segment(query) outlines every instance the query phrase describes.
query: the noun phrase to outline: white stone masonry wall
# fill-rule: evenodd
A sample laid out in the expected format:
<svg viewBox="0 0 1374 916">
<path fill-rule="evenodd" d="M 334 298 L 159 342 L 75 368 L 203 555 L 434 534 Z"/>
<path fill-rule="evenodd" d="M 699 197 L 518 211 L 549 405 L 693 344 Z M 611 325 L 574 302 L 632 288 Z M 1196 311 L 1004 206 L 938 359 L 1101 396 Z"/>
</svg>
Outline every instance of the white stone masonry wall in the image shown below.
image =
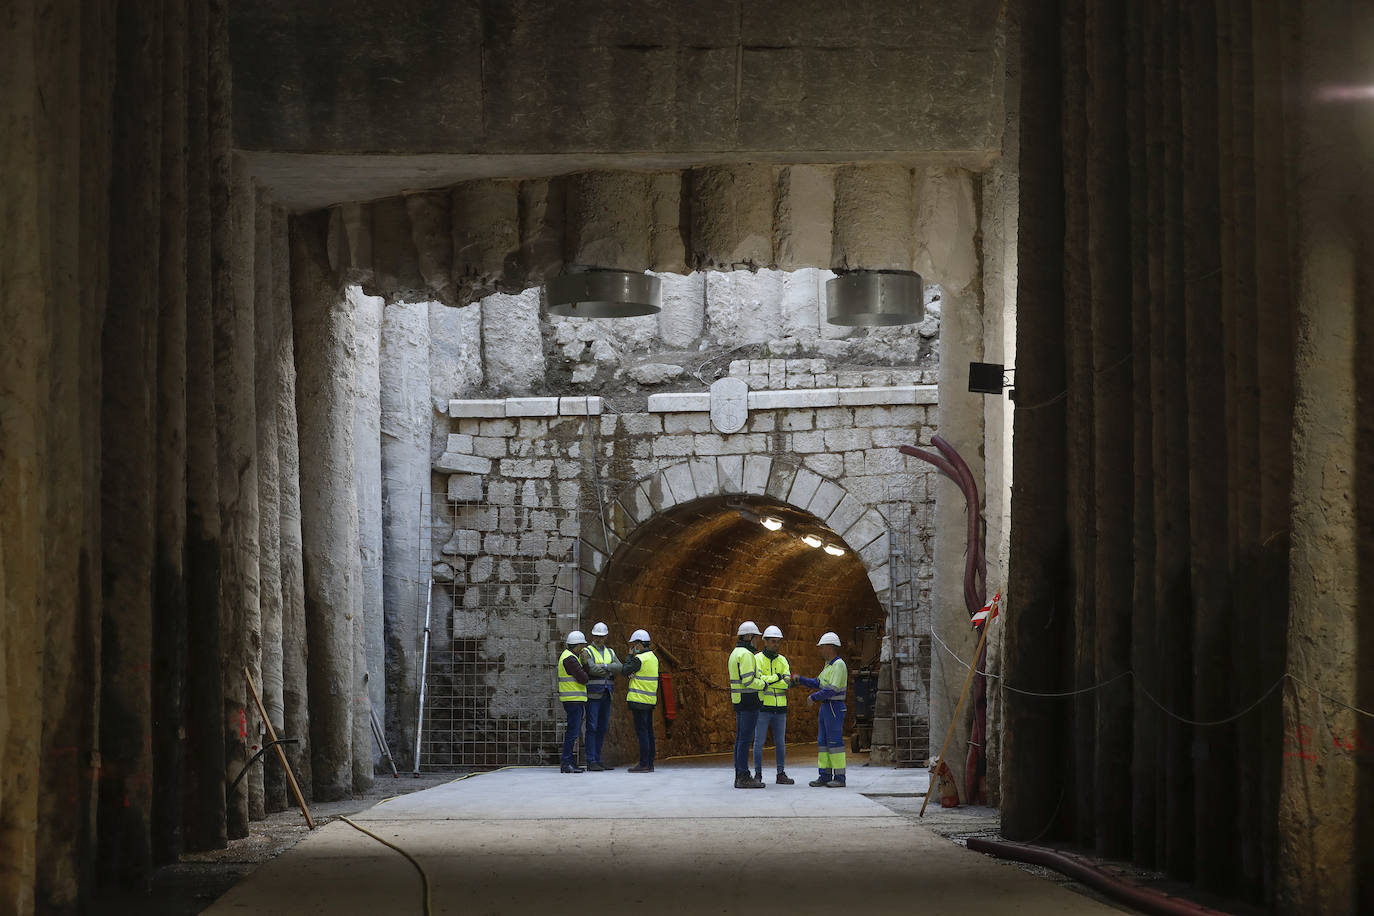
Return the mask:
<svg viewBox="0 0 1374 916">
<path fill-rule="evenodd" d="M 919 597 L 928 597 L 933 576 L 929 536 L 934 507 L 931 468 L 897 453 L 900 443 L 928 444 L 935 429 L 936 387 L 928 385 L 798 388 L 750 391 L 748 419 L 737 433 L 723 434 L 712 427 L 709 391 L 651 394 L 646 410 L 613 415 L 599 396 L 450 400 L 446 449 L 434 463 L 453 522 L 434 546 L 435 580 L 451 584 L 455 607 L 437 609 L 436 639 L 481 638 L 497 666 L 487 674 L 491 716 L 552 717 L 548 673 L 558 649 L 556 636 L 578 623 L 575 606 L 567 599 L 574 542 L 580 540 L 582 596 L 590 595 L 611 551 L 644 518 L 701 494 L 766 492 L 786 467 L 784 499 L 829 521 L 870 569 L 879 599 L 886 603 L 889 587 L 887 527 L 912 526 L 919 552 L 910 571 Z M 611 545 L 600 526 L 591 478 L 589 445 L 594 441 Z M 922 673 L 915 671 L 901 683 L 918 709 L 926 701 Z M 901 622 L 905 632 L 925 632 L 924 599 L 916 615 Z M 794 365 L 791 377 L 829 375 Z M 736 370 L 772 368 L 743 361 Z M 661 478 L 661 487 L 640 483 Z"/>
</svg>

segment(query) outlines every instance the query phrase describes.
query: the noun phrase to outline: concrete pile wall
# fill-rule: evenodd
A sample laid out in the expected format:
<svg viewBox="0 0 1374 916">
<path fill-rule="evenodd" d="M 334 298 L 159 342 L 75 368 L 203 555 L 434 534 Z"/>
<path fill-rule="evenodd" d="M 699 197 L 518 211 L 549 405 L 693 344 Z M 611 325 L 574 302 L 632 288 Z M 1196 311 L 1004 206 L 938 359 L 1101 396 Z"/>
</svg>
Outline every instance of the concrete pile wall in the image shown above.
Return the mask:
<svg viewBox="0 0 1374 916">
<path fill-rule="evenodd" d="M 371 202 L 331 207 L 331 263 L 370 294 L 393 300 L 436 300 L 462 306 L 495 292 L 517 294 L 573 266 L 684 273 L 689 270 L 796 269 L 802 268 L 916 270 L 953 294 L 963 290 L 977 261 L 971 246 L 977 223 L 970 173 L 960 168 L 874 163 L 841 165 L 766 165 L 708 166 L 670 172 L 600 171 L 526 180 L 478 180 Z"/>
<path fill-rule="evenodd" d="M 1009 688 L 1079 694 L 1054 700 L 1012 693 L 1003 697 L 1003 832 L 1008 838 L 1074 842 L 1284 912 L 1348 914 L 1374 908 L 1373 759 L 1354 733 L 1367 733 L 1371 691 L 1371 602 L 1361 599 L 1371 576 L 1371 402 L 1365 395 L 1371 354 L 1370 117 L 1333 86 L 1351 86 L 1374 37 L 1374 22 L 1361 4 L 1321 0 L 1285 9 L 1266 3 L 1068 4 L 1062 18 L 1040 4 L 1022 4 L 1020 55 L 1018 363 L 1011 577 L 1003 673 Z"/>
<path fill-rule="evenodd" d="M 263 735 L 244 677 L 253 678 L 278 729 L 306 740 L 305 685 L 294 378 L 284 213 L 257 189 L 231 151 L 227 21 L 223 6 L 128 3 L 107 14 L 97 5 L 19 4 L 5 32 L 5 123 L 0 159 L 8 176 L 0 200 L 10 230 L 0 248 L 0 301 L 11 333 L 0 367 L 0 505 L 0 577 L 4 712 L 0 720 L 0 899 L 6 912 L 76 912 L 91 902 L 97 880 L 140 890 L 155 866 L 247 834 L 247 821 L 286 804 L 282 785 L 256 772 L 227 792 Z M 311 772 L 292 751 L 308 792 Z"/>
</svg>

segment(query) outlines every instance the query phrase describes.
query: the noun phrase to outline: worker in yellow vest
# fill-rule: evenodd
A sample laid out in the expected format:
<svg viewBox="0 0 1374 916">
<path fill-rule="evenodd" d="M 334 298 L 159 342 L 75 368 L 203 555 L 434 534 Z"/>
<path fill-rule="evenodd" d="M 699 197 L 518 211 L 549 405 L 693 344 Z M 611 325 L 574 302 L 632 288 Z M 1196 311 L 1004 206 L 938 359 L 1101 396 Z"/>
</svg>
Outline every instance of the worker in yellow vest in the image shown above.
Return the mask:
<svg viewBox="0 0 1374 916">
<path fill-rule="evenodd" d="M 602 751 L 608 727 L 615 670 L 620 668 L 620 662 L 614 650 L 605 644 L 609 631 L 605 622 L 597 622 L 592 629 L 592 642 L 581 651 L 581 661 L 590 678 L 587 683 L 586 728 L 584 747 L 588 771 L 609 771 L 615 768 L 603 764 Z"/>
<path fill-rule="evenodd" d="M 558 695 L 565 712 L 566 722 L 560 765 L 560 773 L 584 773 L 586 768 L 577 766 L 574 754 L 575 743 L 580 734 L 587 700 L 587 686 L 588 676 L 578 659 L 577 652 L 587 643 L 582 631 L 575 630 L 568 634 L 566 647 L 560 654 L 556 668 Z"/>
<path fill-rule="evenodd" d="M 770 624 L 763 632 L 764 649 L 756 654 L 755 659 L 758 671 L 766 680 L 777 677 L 760 692 L 762 706 L 759 715 L 754 746 L 754 781 L 762 782 L 762 760 L 765 741 L 771 728 L 775 749 L 776 776 L 775 783 L 781 785 L 791 785 L 796 782 L 785 773 L 786 724 L 787 712 L 787 690 L 790 685 L 790 666 L 787 658 L 778 651 L 783 635 L 779 627 Z"/>
<path fill-rule="evenodd" d="M 633 632 L 630 639 L 630 654 L 622 664 L 622 675 L 629 679 L 626 698 L 632 714 L 639 748 L 639 761 L 637 766 L 629 768 L 629 773 L 643 773 L 654 772 L 656 749 L 653 725 L 653 714 L 657 701 L 659 677 L 659 662 L 650 647 L 650 637 L 646 630 L 638 629 Z"/>
<path fill-rule="evenodd" d="M 755 655 L 760 646 L 761 633 L 754 621 L 744 621 L 737 630 L 737 644 L 730 654 L 727 665 L 732 699 L 736 717 L 736 738 L 734 748 L 735 788 L 766 788 L 761 779 L 755 779 L 750 770 L 750 750 L 756 736 L 759 713 L 763 706 L 758 692 L 779 679 L 774 675 L 770 680 L 759 673 Z"/>
<path fill-rule="evenodd" d="M 820 654 L 826 663 L 818 678 L 795 676 L 795 682 L 814 689 L 807 701 L 818 705 L 819 726 L 818 735 L 818 779 L 808 782 L 811 787 L 845 787 L 846 783 L 843 725 L 846 711 L 845 700 L 847 689 L 847 667 L 843 659 L 839 657 L 840 639 L 835 632 L 826 632 L 821 637 L 817 645 Z"/>
</svg>

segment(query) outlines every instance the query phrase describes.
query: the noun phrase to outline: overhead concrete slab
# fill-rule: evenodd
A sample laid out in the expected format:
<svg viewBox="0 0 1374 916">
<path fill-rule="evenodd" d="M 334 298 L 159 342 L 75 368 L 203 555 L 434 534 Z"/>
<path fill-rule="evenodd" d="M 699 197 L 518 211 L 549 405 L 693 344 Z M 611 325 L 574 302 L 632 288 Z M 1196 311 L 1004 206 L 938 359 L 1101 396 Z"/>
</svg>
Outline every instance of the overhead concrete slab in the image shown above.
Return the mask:
<svg viewBox="0 0 1374 916">
<path fill-rule="evenodd" d="M 1067 914 L 1122 912 L 1010 866 L 968 851 L 865 798 L 858 787 L 899 790 L 920 785 L 924 772 L 856 767 L 846 790 L 772 785 L 762 791 L 734 790 L 727 768 L 666 765 L 653 774 L 562 774 L 543 768 L 507 770 L 467 779 L 383 803 L 353 820 L 414 857 L 430 879 L 433 913 L 489 914 L 640 909 L 656 915 L 755 910 L 764 899 L 770 912 L 805 914 L 861 909 L 873 912 Z M 254 914 L 422 912 L 421 880 L 413 865 L 398 853 L 337 820 L 255 872 L 205 912 Z"/>
</svg>

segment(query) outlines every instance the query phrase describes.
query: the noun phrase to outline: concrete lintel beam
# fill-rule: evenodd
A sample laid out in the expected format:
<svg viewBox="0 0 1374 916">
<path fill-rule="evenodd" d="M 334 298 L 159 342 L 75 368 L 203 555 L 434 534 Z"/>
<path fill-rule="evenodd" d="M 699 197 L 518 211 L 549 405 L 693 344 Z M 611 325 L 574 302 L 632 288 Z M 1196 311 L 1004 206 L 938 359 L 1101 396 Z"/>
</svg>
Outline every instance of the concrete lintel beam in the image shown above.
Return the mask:
<svg viewBox="0 0 1374 916">
<path fill-rule="evenodd" d="M 835 406 L 839 404 L 838 389 L 830 388 L 802 389 L 755 391 L 749 392 L 749 409 L 754 410 L 808 408 Z"/>
<path fill-rule="evenodd" d="M 685 393 L 665 393 L 649 395 L 647 403 L 647 410 L 651 413 L 684 412 L 710 412 L 710 392 L 687 392 Z"/>
<path fill-rule="evenodd" d="M 916 386 L 895 386 L 893 387 L 865 388 L 844 388 L 838 389 L 839 404 L 843 406 L 861 406 L 907 404 L 915 403 L 916 393 Z"/>
<path fill-rule="evenodd" d="M 469 400 L 461 400 L 455 399 L 449 401 L 449 416 L 454 419 L 469 418 L 480 418 L 489 419 L 506 417 L 506 401 L 501 399 Z"/>
<path fill-rule="evenodd" d="M 558 414 L 564 416 L 600 416 L 603 412 L 603 402 L 601 397 L 560 397 L 558 401 Z"/>
<path fill-rule="evenodd" d="M 505 399 L 505 417 L 551 417 L 559 415 L 560 397 L 527 397 Z"/>
</svg>

